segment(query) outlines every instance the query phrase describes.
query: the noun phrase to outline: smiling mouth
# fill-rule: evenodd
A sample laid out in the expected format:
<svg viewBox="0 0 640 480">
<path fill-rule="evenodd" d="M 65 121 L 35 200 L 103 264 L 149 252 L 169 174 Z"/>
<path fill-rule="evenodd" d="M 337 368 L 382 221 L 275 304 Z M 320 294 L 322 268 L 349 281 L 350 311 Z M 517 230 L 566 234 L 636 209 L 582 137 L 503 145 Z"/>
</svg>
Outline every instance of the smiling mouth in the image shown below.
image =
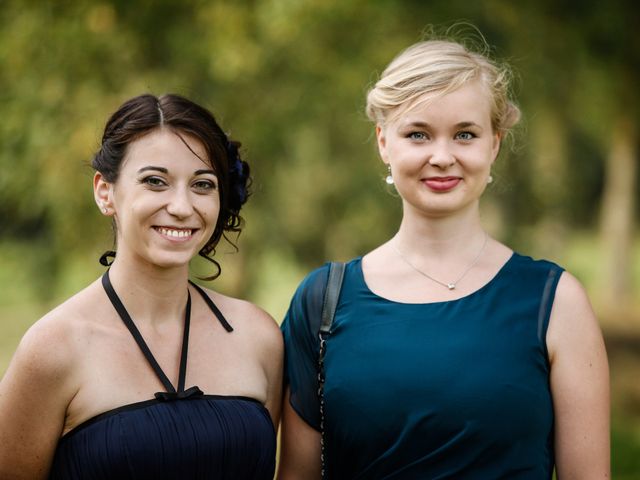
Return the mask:
<svg viewBox="0 0 640 480">
<path fill-rule="evenodd" d="M 187 228 L 181 228 L 161 227 L 155 226 L 157 227 L 153 227 L 157 232 L 166 237 L 174 239 L 186 239 L 190 238 L 197 229 Z"/>
</svg>

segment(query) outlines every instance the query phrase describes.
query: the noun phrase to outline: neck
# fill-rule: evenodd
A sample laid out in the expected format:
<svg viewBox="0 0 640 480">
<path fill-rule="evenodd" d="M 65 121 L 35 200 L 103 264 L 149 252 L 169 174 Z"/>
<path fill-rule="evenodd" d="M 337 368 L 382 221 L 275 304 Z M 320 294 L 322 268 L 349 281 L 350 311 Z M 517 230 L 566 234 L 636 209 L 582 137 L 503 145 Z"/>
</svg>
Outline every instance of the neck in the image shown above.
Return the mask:
<svg viewBox="0 0 640 480">
<path fill-rule="evenodd" d="M 454 216 L 446 216 L 435 218 L 426 218 L 409 210 L 405 210 L 400 227 L 395 237 L 396 246 L 402 249 L 405 254 L 416 253 L 423 257 L 430 256 L 442 258 L 452 254 L 456 256 L 469 249 L 470 253 L 477 251 L 478 245 L 484 241 L 485 233 L 480 222 L 478 210 L 474 209 Z"/>
<path fill-rule="evenodd" d="M 147 322 L 157 324 L 176 321 L 182 323 L 187 298 L 188 265 L 172 268 L 160 268 L 156 266 L 133 261 L 119 252 L 109 271 L 109 276 L 115 290 L 131 316 L 136 323 Z"/>
</svg>

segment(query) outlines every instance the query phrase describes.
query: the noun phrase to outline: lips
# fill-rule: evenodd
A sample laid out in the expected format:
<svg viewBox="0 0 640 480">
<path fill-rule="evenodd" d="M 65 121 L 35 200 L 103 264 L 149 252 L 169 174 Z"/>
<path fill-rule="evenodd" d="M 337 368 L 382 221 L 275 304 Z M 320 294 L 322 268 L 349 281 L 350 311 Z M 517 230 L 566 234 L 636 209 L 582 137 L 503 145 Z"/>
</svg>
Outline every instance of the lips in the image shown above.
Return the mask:
<svg viewBox="0 0 640 480">
<path fill-rule="evenodd" d="M 427 187 L 433 191 L 440 192 L 444 192 L 449 191 L 456 187 L 461 180 L 461 177 L 446 176 L 448 177 L 432 177 L 426 178 L 423 182 Z"/>
</svg>

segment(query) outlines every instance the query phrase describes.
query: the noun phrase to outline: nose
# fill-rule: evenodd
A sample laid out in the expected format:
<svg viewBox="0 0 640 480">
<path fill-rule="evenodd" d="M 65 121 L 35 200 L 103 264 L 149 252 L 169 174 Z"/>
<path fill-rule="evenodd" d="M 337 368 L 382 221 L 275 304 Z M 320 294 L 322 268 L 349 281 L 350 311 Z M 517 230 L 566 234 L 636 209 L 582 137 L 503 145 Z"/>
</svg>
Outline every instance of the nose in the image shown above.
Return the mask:
<svg viewBox="0 0 640 480">
<path fill-rule="evenodd" d="M 171 196 L 166 208 L 168 213 L 173 216 L 181 219 L 189 217 L 193 212 L 193 205 L 190 196 L 190 191 L 186 188 L 177 188 L 171 191 Z"/>
<path fill-rule="evenodd" d="M 455 157 L 446 141 L 441 141 L 434 144 L 431 152 L 429 158 L 428 163 L 433 166 L 441 169 L 445 169 L 453 165 L 456 161 Z"/>
</svg>

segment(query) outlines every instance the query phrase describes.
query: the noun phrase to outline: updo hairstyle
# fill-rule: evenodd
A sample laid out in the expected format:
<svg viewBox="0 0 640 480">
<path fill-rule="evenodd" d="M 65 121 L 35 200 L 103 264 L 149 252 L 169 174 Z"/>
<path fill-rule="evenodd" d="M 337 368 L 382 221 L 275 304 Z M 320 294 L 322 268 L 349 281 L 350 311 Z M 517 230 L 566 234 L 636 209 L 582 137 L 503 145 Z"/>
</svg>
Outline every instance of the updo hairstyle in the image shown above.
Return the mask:
<svg viewBox="0 0 640 480">
<path fill-rule="evenodd" d="M 430 40 L 416 43 L 399 54 L 386 68 L 379 79 L 367 94 L 366 113 L 370 120 L 381 126 L 389 123 L 408 110 L 451 92 L 471 81 L 480 80 L 485 87 L 491 101 L 491 120 L 493 131 L 504 136 L 520 119 L 520 110 L 509 98 L 511 73 L 507 66 L 501 66 L 489 59 L 486 55 L 474 52 L 457 42 L 446 40 Z"/>
<path fill-rule="evenodd" d="M 168 128 L 179 136 L 183 134 L 191 135 L 202 143 L 208 156 L 203 160 L 209 162 L 218 179 L 220 202 L 220 212 L 212 235 L 198 254 L 216 265 L 217 272 L 206 280 L 216 279 L 221 271 L 219 263 L 213 257 L 217 244 L 226 232 L 240 232 L 242 221 L 239 213 L 249 194 L 250 176 L 250 166 L 240 158 L 239 151 L 240 143 L 229 139 L 219 126 L 211 112 L 191 101 L 176 94 L 168 94 L 158 97 L 148 94 L 143 94 L 127 101 L 107 120 L 100 148 L 93 158 L 92 167 L 103 175 L 106 181 L 112 183 L 117 182 L 121 166 L 130 144 L 145 135 L 160 128 Z"/>
</svg>

